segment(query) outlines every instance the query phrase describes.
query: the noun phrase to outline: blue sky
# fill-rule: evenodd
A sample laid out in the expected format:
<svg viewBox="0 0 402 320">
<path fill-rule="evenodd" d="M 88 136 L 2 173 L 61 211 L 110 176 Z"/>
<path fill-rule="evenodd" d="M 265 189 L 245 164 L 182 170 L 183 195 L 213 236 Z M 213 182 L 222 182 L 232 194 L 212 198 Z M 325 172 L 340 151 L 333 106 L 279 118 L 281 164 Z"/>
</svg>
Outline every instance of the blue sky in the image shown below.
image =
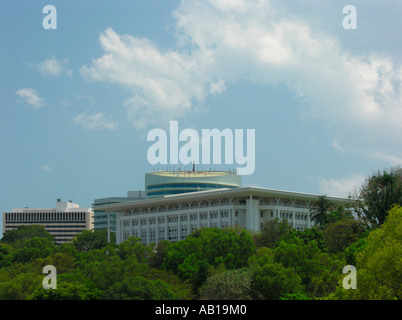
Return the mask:
<svg viewBox="0 0 402 320">
<path fill-rule="evenodd" d="M 54 207 L 56 199 L 70 200 L 88 208 L 96 198 L 126 195 L 126 191 L 144 189 L 144 173 L 155 169 L 147 161 L 147 151 L 151 144 L 145 137 L 152 128 L 168 128 L 170 120 L 179 120 L 179 129 L 256 129 L 256 161 L 254 174 L 243 177 L 243 185 L 342 196 L 346 196 L 375 170 L 387 168 L 402 163 L 402 20 L 402 4 L 397 1 L 281 1 L 277 0 L 101 1 L 0 1 L 0 196 L 0 212 L 22 207 Z M 41 24 L 46 15 L 41 10 L 49 3 L 57 8 L 57 30 L 45 30 Z M 357 30 L 343 29 L 343 6 L 353 4 L 357 11 Z"/>
</svg>

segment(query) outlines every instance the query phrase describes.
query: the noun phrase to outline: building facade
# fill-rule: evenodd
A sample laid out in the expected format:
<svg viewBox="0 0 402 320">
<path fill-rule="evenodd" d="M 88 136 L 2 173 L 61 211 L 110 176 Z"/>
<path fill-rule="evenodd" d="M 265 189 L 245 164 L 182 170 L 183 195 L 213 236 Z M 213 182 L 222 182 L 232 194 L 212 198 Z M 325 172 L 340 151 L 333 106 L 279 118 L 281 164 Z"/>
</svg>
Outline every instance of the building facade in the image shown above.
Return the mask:
<svg viewBox="0 0 402 320">
<path fill-rule="evenodd" d="M 94 230 L 106 230 L 108 226 L 108 217 L 106 213 L 102 211 L 98 211 L 97 207 L 101 205 L 113 204 L 125 202 L 130 201 L 135 201 L 145 199 L 145 191 L 127 191 L 127 197 L 111 197 L 95 199 L 92 205 L 94 212 Z M 116 232 L 116 212 L 110 212 L 109 223 L 109 227 L 111 232 Z"/>
<path fill-rule="evenodd" d="M 49 233 L 53 235 L 56 243 L 61 244 L 72 240 L 74 236 L 84 230 L 93 230 L 93 210 L 90 208 L 80 208 L 79 205 L 71 202 L 64 202 L 58 199 L 56 203 L 56 208 L 24 208 L 12 209 L 12 212 L 3 212 L 3 235 L 6 231 L 15 229 L 21 225 L 42 225 Z"/>
<path fill-rule="evenodd" d="M 241 188 L 203 191 L 147 199 L 134 202 L 128 202 L 101 206 L 96 209 L 107 212 L 118 212 L 116 222 L 116 242 L 120 243 L 132 236 L 140 238 L 143 244 L 157 243 L 162 240 L 177 241 L 184 239 L 194 230 L 205 227 L 212 227 L 223 228 L 233 226 L 238 226 L 247 230 L 259 231 L 267 221 L 277 218 L 286 220 L 297 230 L 304 230 L 313 226 L 311 217 L 313 204 L 318 199 L 319 195 L 250 187 Z M 346 203 L 349 199 L 332 197 L 326 197 L 333 203 Z"/>
</svg>

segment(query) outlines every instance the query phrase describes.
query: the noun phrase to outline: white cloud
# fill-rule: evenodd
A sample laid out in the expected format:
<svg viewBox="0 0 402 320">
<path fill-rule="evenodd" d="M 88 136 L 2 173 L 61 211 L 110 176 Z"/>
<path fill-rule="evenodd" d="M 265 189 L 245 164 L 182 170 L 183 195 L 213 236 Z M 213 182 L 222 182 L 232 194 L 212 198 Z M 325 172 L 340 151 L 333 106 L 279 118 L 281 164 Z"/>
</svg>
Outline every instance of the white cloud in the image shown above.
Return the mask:
<svg viewBox="0 0 402 320">
<path fill-rule="evenodd" d="M 118 34 L 110 28 L 101 33 L 100 44 L 105 53 L 100 58 L 93 60 L 91 66 L 83 66 L 80 71 L 88 80 L 109 82 L 119 84 L 129 89 L 131 97 L 125 101 L 130 121 L 140 130 L 166 119 L 178 119 L 195 110 L 197 104 L 201 104 L 208 95 L 215 95 L 230 89 L 230 85 L 238 81 L 248 81 L 264 85 L 286 84 L 302 102 L 300 112 L 302 118 L 323 123 L 333 138 L 333 147 L 344 152 L 359 152 L 372 157 L 379 152 L 398 159 L 402 158 L 402 139 L 394 139 L 402 135 L 402 67 L 386 56 L 375 55 L 355 56 L 343 49 L 336 38 L 310 26 L 309 21 L 285 12 L 279 1 L 271 0 L 184 0 L 173 13 L 176 23 L 177 49 L 163 50 L 147 39 Z"/>
<path fill-rule="evenodd" d="M 394 165 L 398 165 L 401 166 L 402 164 L 402 158 L 396 156 L 379 151 L 373 154 L 373 157 L 376 158 L 380 159 L 386 162 L 392 166 Z"/>
<path fill-rule="evenodd" d="M 44 99 L 40 97 L 37 91 L 31 88 L 23 88 L 17 91 L 16 90 L 16 94 L 25 100 L 25 102 L 34 106 L 34 108 L 39 108 L 45 106 Z"/>
<path fill-rule="evenodd" d="M 402 158 L 402 140 L 394 138 L 402 135 L 402 68 L 388 57 L 368 53 L 366 56 L 355 56 L 342 49 L 338 40 L 310 26 L 309 21 L 283 11 L 279 1 L 246 1 L 236 0 L 207 1 L 196 0 L 183 2 L 174 14 L 177 20 L 177 31 L 182 41 L 197 46 L 206 56 L 210 56 L 214 62 L 207 71 L 229 84 L 241 79 L 262 84 L 270 84 L 285 83 L 302 99 L 304 107 L 301 111 L 302 118 L 322 122 L 334 138 L 332 146 L 341 152 L 360 152 L 371 157 L 379 151 L 391 155 L 397 159 Z"/>
<path fill-rule="evenodd" d="M 226 90 L 225 82 L 222 80 L 220 80 L 216 82 L 211 82 L 210 85 L 210 92 L 212 95 L 219 94 Z"/>
<path fill-rule="evenodd" d="M 110 82 L 122 85 L 130 90 L 132 96 L 125 101 L 130 121 L 139 129 L 143 129 L 152 124 L 158 124 L 169 116 L 170 119 L 178 119 L 194 108 L 194 103 L 203 101 L 208 91 L 208 85 L 211 80 L 205 70 L 205 65 L 210 62 L 196 50 L 190 54 L 171 51 L 162 52 L 155 44 L 148 40 L 127 35 L 120 36 L 109 27 L 100 37 L 100 42 L 105 54 L 101 57 L 93 61 L 91 67 L 83 66 L 80 72 L 87 78 L 91 80 Z M 215 90 L 223 90 L 222 85 L 218 79 L 219 87 Z"/>
<path fill-rule="evenodd" d="M 49 166 L 45 164 L 41 166 L 41 170 L 47 172 L 53 172 L 53 169 Z"/>
<path fill-rule="evenodd" d="M 331 146 L 336 150 L 340 152 L 340 153 L 344 153 L 344 150 L 340 145 L 336 139 L 333 139 L 331 142 Z"/>
<path fill-rule="evenodd" d="M 359 189 L 366 179 L 366 177 L 359 175 L 354 175 L 350 178 L 338 179 L 321 179 L 320 182 L 319 190 L 321 194 L 325 194 L 329 196 L 347 197 L 355 191 Z"/>
<path fill-rule="evenodd" d="M 89 114 L 82 113 L 73 118 L 73 120 L 76 125 L 80 125 L 84 128 L 88 130 L 99 130 L 108 129 L 113 130 L 117 129 L 117 124 L 111 120 L 106 118 L 104 114 L 103 113 Z"/>
<path fill-rule="evenodd" d="M 72 70 L 67 68 L 68 60 L 59 61 L 53 56 L 51 56 L 39 64 L 32 66 L 35 68 L 43 74 L 45 75 L 58 76 L 62 74 L 62 73 L 66 73 L 70 78 L 72 75 Z"/>
</svg>

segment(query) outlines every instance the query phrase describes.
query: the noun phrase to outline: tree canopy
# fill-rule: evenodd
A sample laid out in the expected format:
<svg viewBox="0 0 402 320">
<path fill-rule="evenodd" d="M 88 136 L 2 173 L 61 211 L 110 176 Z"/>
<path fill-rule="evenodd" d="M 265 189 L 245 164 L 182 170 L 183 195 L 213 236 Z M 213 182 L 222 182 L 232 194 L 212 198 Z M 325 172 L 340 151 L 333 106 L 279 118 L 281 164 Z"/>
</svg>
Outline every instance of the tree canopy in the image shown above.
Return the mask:
<svg viewBox="0 0 402 320">
<path fill-rule="evenodd" d="M 383 224 L 390 209 L 395 205 L 402 205 L 402 167 L 394 167 L 387 170 L 378 171 L 366 179 L 365 183 L 361 186 L 357 201 L 358 208 L 357 212 L 361 214 L 364 219 L 372 226 L 377 226 Z"/>
<path fill-rule="evenodd" d="M 24 245 L 24 241 L 35 237 L 48 239 L 52 241 L 54 240 L 54 237 L 46 230 L 44 226 L 40 225 L 20 225 L 15 229 L 6 231 L 3 235 L 1 242 L 13 245 L 19 247 Z"/>
</svg>

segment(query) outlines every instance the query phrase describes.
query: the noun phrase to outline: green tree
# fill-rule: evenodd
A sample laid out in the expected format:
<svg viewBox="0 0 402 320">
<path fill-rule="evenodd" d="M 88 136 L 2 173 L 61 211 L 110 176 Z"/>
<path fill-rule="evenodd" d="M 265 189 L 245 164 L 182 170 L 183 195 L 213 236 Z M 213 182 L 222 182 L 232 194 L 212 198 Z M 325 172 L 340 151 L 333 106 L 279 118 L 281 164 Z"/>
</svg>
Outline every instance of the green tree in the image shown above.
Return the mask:
<svg viewBox="0 0 402 320">
<path fill-rule="evenodd" d="M 291 230 L 292 230 L 292 226 L 287 219 L 283 219 L 275 218 L 275 219 L 268 221 L 260 232 L 254 236 L 254 241 L 257 248 L 261 247 L 265 247 L 272 248 L 276 245 L 280 238 Z"/>
<path fill-rule="evenodd" d="M 273 251 L 265 247 L 259 249 L 256 255 L 250 259 L 250 269 L 253 272 L 254 276 L 251 287 L 251 291 L 254 299 L 278 300 L 285 295 L 295 293 L 303 293 L 304 289 L 302 284 L 302 280 L 292 267 L 286 267 L 281 263 L 275 262 L 274 259 Z"/>
<path fill-rule="evenodd" d="M 349 265 L 353 265 L 354 267 L 357 263 L 356 259 L 358 253 L 365 249 L 367 242 L 366 243 L 366 238 L 360 238 L 360 239 L 348 246 L 344 251 L 346 262 Z"/>
<path fill-rule="evenodd" d="M 251 285 L 253 280 L 253 274 L 250 270 L 242 268 L 242 269 L 227 270 L 214 274 L 208 278 L 202 287 L 200 295 L 200 300 L 248 300 L 252 299 Z"/>
<path fill-rule="evenodd" d="M 13 254 L 13 262 L 19 262 L 23 263 L 35 260 L 35 259 L 47 257 L 53 253 L 55 249 L 55 246 L 52 241 L 47 238 L 41 238 L 35 237 L 37 238 L 32 238 L 25 241 L 25 246 L 21 248 L 14 251 Z"/>
<path fill-rule="evenodd" d="M 54 265 L 57 270 L 57 274 L 59 275 L 70 271 L 75 268 L 75 257 L 70 255 L 71 254 L 57 252 L 43 259 L 39 259 L 38 263 L 43 266 L 48 265 Z"/>
<path fill-rule="evenodd" d="M 290 230 L 280 238 L 280 240 L 284 240 L 286 242 L 291 242 L 296 238 L 303 240 L 304 244 L 308 244 L 309 242 L 314 241 L 316 242 L 319 249 L 324 252 L 326 251 L 325 243 L 323 234 L 322 230 L 316 229 L 318 228 L 313 227 L 313 228 L 306 229 L 302 231 L 300 230 L 292 229 Z"/>
<path fill-rule="evenodd" d="M 334 207 L 332 203 L 327 199 L 326 195 L 320 195 L 315 203 L 314 201 L 313 207 L 310 213 L 314 222 L 320 226 L 323 227 L 327 221 L 329 213 L 333 208 Z"/>
<path fill-rule="evenodd" d="M 370 233 L 367 239 L 367 243 L 365 249 L 358 254 L 357 261 L 358 268 L 366 269 L 368 278 L 372 281 L 373 290 L 381 291 L 386 295 L 398 299 L 402 299 L 402 207 L 397 206 L 390 210 L 381 228 L 375 230 Z"/>
<path fill-rule="evenodd" d="M 189 281 L 193 284 L 195 292 L 197 291 L 199 286 L 206 280 L 210 273 L 210 269 L 221 264 L 227 269 L 232 269 L 241 268 L 247 266 L 248 259 L 255 251 L 255 247 L 252 238 L 246 231 L 235 228 L 227 228 L 223 229 L 213 228 L 204 228 L 197 230 L 185 239 L 172 244 L 169 248 L 162 266 L 166 270 L 171 271 L 178 275 L 183 281 Z"/>
<path fill-rule="evenodd" d="M 83 273 L 81 269 L 75 268 L 63 273 L 58 272 L 57 276 L 58 286 L 59 288 L 59 283 L 63 284 L 64 283 L 69 283 L 74 284 L 79 287 L 80 287 L 83 294 L 80 298 L 84 300 L 91 300 L 102 299 L 103 291 L 99 289 L 95 283 L 88 278 L 88 276 Z"/>
<path fill-rule="evenodd" d="M 302 284 L 305 288 L 306 293 L 313 297 L 314 296 L 320 297 L 325 296 L 336 289 L 339 272 L 337 272 L 342 265 L 344 265 L 344 261 L 337 259 L 331 258 L 328 253 L 321 251 L 316 241 L 313 241 L 305 243 L 302 239 L 294 238 L 294 239 L 287 241 L 282 240 L 274 250 L 274 261 L 281 264 L 287 268 L 292 268 L 302 280 Z"/>
<path fill-rule="evenodd" d="M 343 203 L 336 205 L 333 206 L 332 211 L 328 214 L 326 219 L 326 223 L 332 223 L 345 219 L 352 219 L 353 217 L 351 211 L 346 208 L 347 205 L 347 207 L 351 206 L 351 203 L 348 203 L 346 206 Z"/>
<path fill-rule="evenodd" d="M 0 268 L 2 267 L 6 267 L 12 263 L 12 252 L 15 250 L 13 246 L 9 244 L 5 243 L 0 243 Z"/>
<path fill-rule="evenodd" d="M 365 230 L 364 225 L 360 222 L 356 220 L 352 219 L 344 219 L 331 223 L 327 224 L 324 230 L 323 229 L 323 234 L 326 246 L 329 252 L 338 253 L 336 252 L 341 252 L 347 247 L 357 241 L 358 238 L 362 235 Z"/>
<path fill-rule="evenodd" d="M 178 267 L 177 273 L 180 278 L 184 279 L 190 283 L 194 288 L 199 288 L 207 278 L 209 275 L 210 265 L 207 260 L 205 260 L 203 256 L 199 253 L 192 253 L 187 256 L 184 260 Z"/>
<path fill-rule="evenodd" d="M 292 293 L 290 294 L 285 294 L 280 297 L 280 300 L 312 300 L 312 298 L 308 297 L 306 294 L 302 293 Z"/>
<path fill-rule="evenodd" d="M 148 279 L 142 276 L 130 276 L 125 278 L 120 282 L 114 284 L 104 292 L 103 299 L 118 300 L 174 300 L 178 298 L 178 297 L 169 285 L 160 279 Z"/>
<path fill-rule="evenodd" d="M 32 294 L 27 297 L 27 300 L 87 300 L 89 297 L 94 298 L 93 295 L 91 296 L 88 295 L 88 289 L 82 284 L 75 282 L 67 282 L 58 280 L 56 289 L 44 289 L 43 285 L 39 285 Z M 98 299 L 100 296 L 98 294 Z"/>
<path fill-rule="evenodd" d="M 402 167 L 394 167 L 382 172 L 378 171 L 368 178 L 362 186 L 360 192 L 359 199 L 363 199 L 363 202 L 357 201 L 358 212 L 367 220 L 370 225 L 375 226 L 381 225 L 384 222 L 389 211 L 394 205 L 402 205 Z"/>
<path fill-rule="evenodd" d="M 19 225 L 16 229 L 8 230 L 4 233 L 1 242 L 6 243 L 13 245 L 17 247 L 23 247 L 26 240 L 33 238 L 44 238 L 53 241 L 54 237 L 46 230 L 44 226 L 40 225 Z"/>
<path fill-rule="evenodd" d="M 351 300 L 355 299 L 360 300 L 401 300 L 402 294 L 402 207 L 396 206 L 390 210 L 383 224 L 378 228 L 372 231 L 365 240 L 365 243 L 356 255 L 356 268 L 357 272 L 356 281 L 357 289 L 347 289 L 343 288 L 343 282 L 344 274 L 339 279 L 339 284 L 336 290 L 326 298 L 328 299 Z"/>
<path fill-rule="evenodd" d="M 25 300 L 34 290 L 40 284 L 42 284 L 43 276 L 38 273 L 26 272 L 21 272 L 14 277 L 10 278 L 6 281 L 0 282 L 0 300 Z"/>
<path fill-rule="evenodd" d="M 81 269 L 83 274 L 91 281 L 95 284 L 97 288 L 101 290 L 105 290 L 109 287 L 116 283 L 121 281 L 126 275 L 123 268 L 123 263 L 117 255 L 106 255 L 103 259 L 97 260 L 90 262 L 86 263 Z"/>
<path fill-rule="evenodd" d="M 60 245 L 56 247 L 56 252 L 61 253 L 65 253 L 71 256 L 72 257 L 76 257 L 78 253 L 78 251 L 75 245 L 70 241 L 70 242 L 63 243 Z"/>
<path fill-rule="evenodd" d="M 119 244 L 118 249 L 118 254 L 121 259 L 125 259 L 128 256 L 134 254 L 138 260 L 140 262 L 144 262 L 148 261 L 149 257 L 151 256 L 152 248 L 151 246 L 145 246 L 141 243 L 141 239 L 133 236 L 131 237 L 130 237 L 125 241 Z"/>
<path fill-rule="evenodd" d="M 82 251 L 86 251 L 95 249 L 99 249 L 105 247 L 109 244 L 107 240 L 107 231 L 105 230 L 95 230 L 97 231 L 89 230 L 84 230 L 78 234 L 74 237 L 72 241 L 77 250 Z"/>
<path fill-rule="evenodd" d="M 161 240 L 163 241 L 159 241 L 157 245 L 151 251 L 151 255 L 148 261 L 148 263 L 151 267 L 160 268 L 162 267 L 163 262 L 165 259 L 170 247 L 172 244 L 172 242 L 165 240 Z"/>
</svg>

